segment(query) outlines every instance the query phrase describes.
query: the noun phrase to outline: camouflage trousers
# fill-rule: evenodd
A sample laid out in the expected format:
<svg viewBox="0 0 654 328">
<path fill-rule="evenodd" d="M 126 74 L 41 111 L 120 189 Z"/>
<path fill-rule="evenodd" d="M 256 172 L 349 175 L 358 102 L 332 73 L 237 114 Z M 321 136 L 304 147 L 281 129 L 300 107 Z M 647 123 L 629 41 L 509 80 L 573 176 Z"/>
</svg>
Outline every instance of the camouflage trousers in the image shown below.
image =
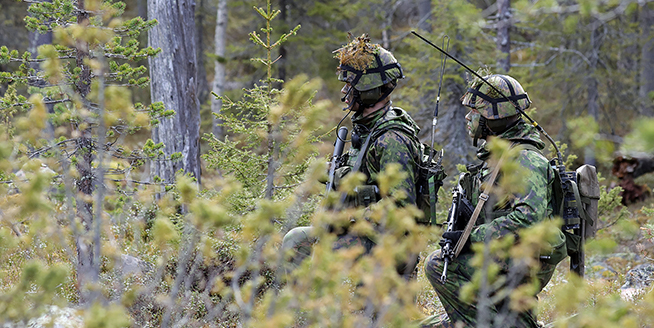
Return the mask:
<svg viewBox="0 0 654 328">
<path fill-rule="evenodd" d="M 284 236 L 282 244 L 282 250 L 291 250 L 291 255 L 287 262 L 286 268 L 287 272 L 291 271 L 300 265 L 304 259 L 311 255 L 312 247 L 318 240 L 313 234 L 313 227 L 297 227 L 292 229 Z M 347 234 L 343 235 L 339 236 L 333 246 L 334 250 L 357 246 L 362 246 L 365 251 L 365 254 L 369 253 L 374 244 L 369 238 Z"/>
<path fill-rule="evenodd" d="M 443 272 L 444 263 L 440 258 L 440 250 L 431 253 L 425 262 L 425 274 L 436 292 L 450 320 L 427 318 L 421 322 L 421 327 L 477 327 L 478 308 L 476 303 L 463 302 L 459 296 L 462 286 L 470 282 L 475 271 L 469 262 L 474 254 L 470 253 L 462 253 L 448 265 L 446 283 L 442 284 L 440 280 Z M 488 318 L 493 321 L 492 327 L 539 327 L 535 317 L 532 311 L 517 312 L 510 309 L 508 297 L 489 305 Z M 540 284 L 539 292 L 549 282 L 557 265 L 541 263 L 541 267 L 536 276 Z M 495 290 L 488 292 L 491 299 L 502 288 L 507 286 L 501 286 Z M 525 276 L 521 282 L 528 282 L 532 277 Z"/>
<path fill-rule="evenodd" d="M 311 255 L 312 247 L 318 240 L 313 233 L 313 227 L 296 227 L 291 230 L 284 236 L 282 244 L 282 251 L 291 250 L 291 254 L 285 264 L 285 269 L 287 273 L 292 271 L 300 265 L 302 261 Z M 372 240 L 366 237 L 350 234 L 344 234 L 338 236 L 332 247 L 333 250 L 361 246 L 364 250 L 364 255 L 369 254 L 375 244 Z M 408 257 L 411 259 L 406 263 L 399 263 L 396 268 L 398 273 L 409 278 L 413 277 L 418 261 L 417 255 Z"/>
</svg>

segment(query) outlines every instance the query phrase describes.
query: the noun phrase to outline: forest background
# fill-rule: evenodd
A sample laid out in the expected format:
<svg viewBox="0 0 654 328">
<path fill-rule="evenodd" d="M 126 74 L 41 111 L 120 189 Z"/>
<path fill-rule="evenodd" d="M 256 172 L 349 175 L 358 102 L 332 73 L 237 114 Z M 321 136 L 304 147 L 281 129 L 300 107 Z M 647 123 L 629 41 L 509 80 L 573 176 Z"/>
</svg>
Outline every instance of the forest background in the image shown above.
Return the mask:
<svg viewBox="0 0 654 328">
<path fill-rule="evenodd" d="M 392 201 L 380 203 L 371 216 L 388 227 L 373 255 L 357 260 L 359 250 L 332 252 L 329 233 L 322 231 L 312 259 L 287 276 L 280 247 L 282 235 L 294 226 L 346 220 L 353 212 L 327 213 L 322 208 L 324 186 L 317 182 L 325 173 L 337 125 L 343 115 L 333 50 L 348 42 L 348 34 L 366 34 L 396 55 L 406 75 L 393 94 L 393 104 L 408 110 L 422 128 L 420 137 L 428 143 L 439 84 L 441 55 L 409 32 L 416 31 L 440 45 L 449 40 L 449 52 L 474 69 L 510 74 L 520 81 L 534 103 L 529 112 L 562 147 L 569 170 L 590 162 L 603 176 L 598 237 L 589 242 L 585 281 L 569 275 L 565 261 L 537 303 L 515 293 L 516 304 L 535 308 L 542 320 L 566 327 L 641 327 L 653 325 L 652 203 L 647 194 L 653 181 L 647 174 L 654 147 L 654 1 L 459 1 L 437 0 L 317 1 L 150 0 L 110 1 L 91 0 L 1 1 L 0 6 L 0 60 L 2 201 L 0 205 L 0 322 L 18 326 L 69 316 L 88 326 L 405 326 L 443 310 L 423 274 L 408 282 L 394 274 L 394 263 L 410 252 L 420 252 L 423 258 L 438 247 L 439 227 L 414 226 L 409 220 L 415 208 L 395 209 Z M 451 61 L 446 62 L 435 141 L 445 152 L 444 163 L 449 177 L 439 194 L 439 215 L 446 216 L 450 190 L 461 164 L 474 163 L 474 150 L 466 133 L 460 97 L 466 90 L 467 72 Z M 379 178 L 382 192 L 396 181 L 396 170 Z M 617 158 L 625 159 L 627 176 L 612 173 Z M 622 188 L 635 188 L 637 196 L 623 197 Z M 355 228 L 372 233 L 364 222 Z M 354 176 L 343 191 L 357 184 Z M 408 230 L 411 238 L 400 238 Z"/>
</svg>

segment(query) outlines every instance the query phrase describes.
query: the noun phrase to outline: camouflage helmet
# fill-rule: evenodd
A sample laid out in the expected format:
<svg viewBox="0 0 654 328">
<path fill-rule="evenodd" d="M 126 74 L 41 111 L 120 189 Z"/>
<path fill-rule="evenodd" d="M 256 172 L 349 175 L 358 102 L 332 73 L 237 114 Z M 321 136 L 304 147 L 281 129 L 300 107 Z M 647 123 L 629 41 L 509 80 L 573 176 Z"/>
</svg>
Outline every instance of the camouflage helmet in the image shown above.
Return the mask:
<svg viewBox="0 0 654 328">
<path fill-rule="evenodd" d="M 404 77 L 401 67 L 391 52 L 383 48 L 378 44 L 371 44 L 370 39 L 365 33 L 350 42 L 346 45 L 334 51 L 335 57 L 340 61 L 337 73 L 339 81 L 348 82 L 357 91 L 362 92 L 378 88 L 388 83 Z"/>
<path fill-rule="evenodd" d="M 471 84 L 463 98 L 462 103 L 465 106 L 476 109 L 483 117 L 489 120 L 497 120 L 515 115 L 519 113 L 513 103 L 517 104 L 521 110 L 525 110 L 530 107 L 531 101 L 519 82 L 513 78 L 507 75 L 500 75 L 496 74 L 483 77 L 485 80 L 503 93 L 506 98 L 501 95 L 487 84 L 479 79 L 475 79 Z"/>
</svg>

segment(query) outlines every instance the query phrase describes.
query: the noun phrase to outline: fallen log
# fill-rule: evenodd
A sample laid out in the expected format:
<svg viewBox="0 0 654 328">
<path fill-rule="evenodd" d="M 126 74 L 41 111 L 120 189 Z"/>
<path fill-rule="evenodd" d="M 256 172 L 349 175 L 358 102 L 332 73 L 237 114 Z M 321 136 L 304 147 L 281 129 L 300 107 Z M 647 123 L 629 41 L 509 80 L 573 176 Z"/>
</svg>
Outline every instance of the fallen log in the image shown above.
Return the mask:
<svg viewBox="0 0 654 328">
<path fill-rule="evenodd" d="M 646 186 L 635 183 L 634 179 L 647 173 L 654 172 L 654 157 L 644 156 L 633 157 L 629 156 L 619 156 L 614 159 L 613 163 L 612 174 L 619 179 L 618 185 L 623 188 L 622 197 L 622 203 L 625 205 L 631 204 L 646 199 L 650 194 L 650 189 Z"/>
</svg>

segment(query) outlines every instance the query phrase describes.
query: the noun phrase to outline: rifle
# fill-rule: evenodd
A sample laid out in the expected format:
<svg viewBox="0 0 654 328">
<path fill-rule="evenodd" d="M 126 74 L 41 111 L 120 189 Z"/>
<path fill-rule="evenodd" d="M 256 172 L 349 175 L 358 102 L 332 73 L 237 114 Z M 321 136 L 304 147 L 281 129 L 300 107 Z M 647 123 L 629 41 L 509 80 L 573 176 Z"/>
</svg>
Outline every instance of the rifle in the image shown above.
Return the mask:
<svg viewBox="0 0 654 328">
<path fill-rule="evenodd" d="M 466 173 L 461 173 L 457 185 L 452 192 L 453 193 L 452 204 L 448 215 L 446 232 L 449 232 L 462 229 L 462 227 L 472 215 L 473 211 L 472 205 L 471 205 L 466 196 L 466 192 L 461 185 L 461 181 Z M 449 263 L 456 257 L 455 250 L 450 240 L 447 240 L 441 249 L 441 258 L 444 262 L 444 266 L 441 278 L 441 283 L 444 285 L 447 277 L 447 268 Z"/>
<path fill-rule="evenodd" d="M 328 182 L 326 188 L 326 193 L 328 193 L 334 189 L 334 184 L 335 172 L 337 164 L 344 150 L 345 140 L 347 136 L 348 131 L 347 127 L 340 127 L 337 133 L 337 138 L 334 144 L 334 149 L 329 170 Z"/>
</svg>

